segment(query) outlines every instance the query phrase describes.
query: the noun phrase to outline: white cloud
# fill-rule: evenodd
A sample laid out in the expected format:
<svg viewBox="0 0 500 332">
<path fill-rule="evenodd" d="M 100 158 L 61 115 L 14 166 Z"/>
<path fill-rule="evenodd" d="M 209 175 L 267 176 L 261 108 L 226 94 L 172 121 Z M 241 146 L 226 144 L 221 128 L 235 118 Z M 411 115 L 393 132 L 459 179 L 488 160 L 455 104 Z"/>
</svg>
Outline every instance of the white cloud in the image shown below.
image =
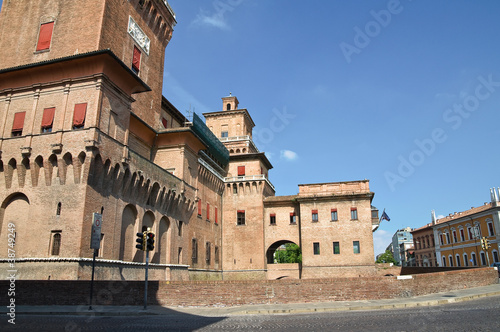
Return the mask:
<svg viewBox="0 0 500 332">
<path fill-rule="evenodd" d="M 379 229 L 373 233 L 374 246 L 374 250 L 375 258 L 379 253 L 384 253 L 389 244 L 392 242 L 392 234 L 384 230 Z"/>
<path fill-rule="evenodd" d="M 297 159 L 298 157 L 297 153 L 294 152 L 290 150 L 281 150 L 280 153 L 280 158 L 288 161 L 292 161 Z"/>
<path fill-rule="evenodd" d="M 211 15 L 207 15 L 205 12 L 201 11 L 197 16 L 193 22 L 192 24 L 202 26 L 207 26 L 221 29 L 222 30 L 229 30 L 230 28 L 226 21 L 225 20 L 222 12 L 215 13 Z"/>
</svg>

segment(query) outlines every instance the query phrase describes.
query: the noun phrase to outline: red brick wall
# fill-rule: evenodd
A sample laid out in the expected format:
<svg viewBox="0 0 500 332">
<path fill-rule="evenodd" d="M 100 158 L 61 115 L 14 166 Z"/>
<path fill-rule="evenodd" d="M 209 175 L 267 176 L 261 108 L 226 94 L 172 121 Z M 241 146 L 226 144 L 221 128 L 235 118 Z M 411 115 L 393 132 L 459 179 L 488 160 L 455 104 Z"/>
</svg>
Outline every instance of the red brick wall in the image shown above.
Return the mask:
<svg viewBox="0 0 500 332">
<path fill-rule="evenodd" d="M 149 304 L 157 304 L 173 306 L 182 305 L 191 305 L 198 306 L 223 304 L 228 305 L 320 302 L 355 300 L 364 300 L 407 297 L 487 285 L 498 283 L 497 271 L 492 268 L 480 268 L 476 269 L 413 275 L 413 279 L 399 280 L 395 277 L 378 277 L 325 279 L 254 281 L 216 281 L 166 282 L 150 281 L 148 285 L 149 295 Z M 63 305 L 67 304 L 80 305 L 88 304 L 90 281 L 37 281 L 19 280 L 15 283 L 16 305 Z M 144 281 L 96 281 L 94 287 L 94 304 L 125 305 L 141 305 L 143 301 L 143 293 Z M 9 280 L 1 280 L 0 289 L 9 289 Z M 6 305 L 8 300 L 6 296 L 0 299 L 0 305 Z"/>
</svg>

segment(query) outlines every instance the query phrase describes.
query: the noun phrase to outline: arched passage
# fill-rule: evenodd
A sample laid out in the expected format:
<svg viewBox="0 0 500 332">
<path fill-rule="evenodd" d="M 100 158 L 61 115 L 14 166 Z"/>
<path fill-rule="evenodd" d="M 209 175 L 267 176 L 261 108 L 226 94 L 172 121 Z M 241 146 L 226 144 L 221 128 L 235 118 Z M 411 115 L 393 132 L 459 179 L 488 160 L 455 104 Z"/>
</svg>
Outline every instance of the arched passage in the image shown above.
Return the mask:
<svg viewBox="0 0 500 332">
<path fill-rule="evenodd" d="M 288 240 L 281 240 L 276 242 L 275 242 L 271 245 L 269 247 L 266 252 L 266 256 L 267 264 L 275 264 L 275 255 L 276 251 L 281 250 L 285 250 L 286 243 L 287 244 L 296 244 L 295 242 Z"/>
</svg>

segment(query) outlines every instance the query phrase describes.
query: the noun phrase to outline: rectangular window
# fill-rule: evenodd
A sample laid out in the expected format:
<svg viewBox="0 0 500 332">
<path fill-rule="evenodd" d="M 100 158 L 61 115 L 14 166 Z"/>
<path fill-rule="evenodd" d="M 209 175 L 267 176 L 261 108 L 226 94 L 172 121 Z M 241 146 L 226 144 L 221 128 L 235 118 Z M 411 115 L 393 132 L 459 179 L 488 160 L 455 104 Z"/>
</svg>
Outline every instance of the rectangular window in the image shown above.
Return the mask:
<svg viewBox="0 0 500 332">
<path fill-rule="evenodd" d="M 238 166 L 238 176 L 245 176 L 245 166 Z"/>
<path fill-rule="evenodd" d="M 461 267 L 460 257 L 457 253 L 456 257 L 456 261 L 457 267 Z"/>
<path fill-rule="evenodd" d="M 132 66 L 132 70 L 137 74 L 139 73 L 140 67 L 141 55 L 141 51 L 135 46 L 134 45 L 133 53 Z"/>
<path fill-rule="evenodd" d="M 42 118 L 41 129 L 43 133 L 50 132 L 52 131 L 53 121 L 55 112 L 55 108 L 53 107 L 51 108 L 46 108 L 44 109 Z"/>
<path fill-rule="evenodd" d="M 464 253 L 464 262 L 466 267 L 470 266 L 469 265 L 469 263 L 467 253 Z"/>
<path fill-rule="evenodd" d="M 481 259 L 481 263 L 483 266 L 487 265 L 486 262 L 485 253 L 483 252 L 480 253 Z"/>
<path fill-rule="evenodd" d="M 351 210 L 351 220 L 357 220 L 358 218 L 357 208 L 356 207 L 352 207 Z"/>
<path fill-rule="evenodd" d="M 168 128 L 168 120 L 162 117 L 162 120 L 161 121 L 164 128 Z"/>
<path fill-rule="evenodd" d="M 218 246 L 215 246 L 214 253 L 214 260 L 215 264 L 218 264 L 219 262 L 219 250 Z"/>
<path fill-rule="evenodd" d="M 316 210 L 312 210 L 312 222 L 318 222 L 318 211 Z"/>
<path fill-rule="evenodd" d="M 197 262 L 198 253 L 197 246 L 197 241 L 194 237 L 192 240 L 192 264 L 196 264 Z"/>
<path fill-rule="evenodd" d="M 183 222 L 181 221 L 179 221 L 178 232 L 178 236 L 182 236 L 182 230 Z"/>
<path fill-rule="evenodd" d="M 457 243 L 458 242 L 457 237 L 456 231 L 454 229 L 452 232 L 454 243 Z"/>
<path fill-rule="evenodd" d="M 221 131 L 221 138 L 229 137 L 228 136 L 228 132 L 227 131 L 223 131 L 222 133 Z"/>
<path fill-rule="evenodd" d="M 202 215 L 202 203 L 201 199 L 198 199 L 198 202 L 197 215 L 200 216 Z"/>
<path fill-rule="evenodd" d="M 477 262 L 475 253 L 471 253 L 472 260 L 473 266 L 477 266 Z"/>
<path fill-rule="evenodd" d="M 270 224 L 272 225 L 276 225 L 276 214 L 270 214 Z"/>
<path fill-rule="evenodd" d="M 238 210 L 237 213 L 237 225 L 245 225 L 245 211 L 243 210 Z"/>
<path fill-rule="evenodd" d="M 473 238 L 472 228 L 470 227 L 467 228 L 468 232 L 469 240 L 472 240 Z"/>
<path fill-rule="evenodd" d="M 295 212 L 291 212 L 290 215 L 290 224 L 296 224 L 296 217 Z"/>
<path fill-rule="evenodd" d="M 446 238 L 447 244 L 450 244 L 451 243 L 450 239 L 450 235 L 447 231 L 446 233 Z"/>
<path fill-rule="evenodd" d="M 493 224 L 492 222 L 488 222 L 488 226 L 489 236 L 494 236 L 494 231 Z"/>
<path fill-rule="evenodd" d="M 73 122 L 73 129 L 80 129 L 84 127 L 85 123 L 87 104 L 88 103 L 83 103 L 79 104 L 76 104 L 74 109 Z"/>
<path fill-rule="evenodd" d="M 460 229 L 460 238 L 462 242 L 465 241 L 464 229 Z"/>
<path fill-rule="evenodd" d="M 440 241 L 440 245 L 443 245 L 444 244 L 443 235 L 444 234 L 439 234 Z"/>
<path fill-rule="evenodd" d="M 214 215 L 215 220 L 215 224 L 219 223 L 218 222 L 218 209 L 217 207 L 213 208 L 215 209 L 214 214 L 215 212 L 215 217 Z"/>
<path fill-rule="evenodd" d="M 314 242 L 313 245 L 314 256 L 315 255 L 320 255 L 320 244 L 318 242 Z"/>
<path fill-rule="evenodd" d="M 54 22 L 51 22 L 47 23 L 41 24 L 39 33 L 38 42 L 37 44 L 36 51 L 41 51 L 50 49 L 51 39 L 53 32 Z"/>
<path fill-rule="evenodd" d="M 333 242 L 333 254 L 340 254 L 340 246 L 339 242 Z"/>
<path fill-rule="evenodd" d="M 360 246 L 359 241 L 353 241 L 353 250 L 354 254 L 360 254 Z"/>
<path fill-rule="evenodd" d="M 338 221 L 338 216 L 337 209 L 331 209 L 331 221 Z"/>
<path fill-rule="evenodd" d="M 211 255 L 211 247 L 210 242 L 206 242 L 206 261 L 207 265 L 210 265 Z"/>
<path fill-rule="evenodd" d="M 206 208 L 206 218 L 208 222 L 210 219 L 210 207 L 209 203 L 207 203 Z"/>
<path fill-rule="evenodd" d="M 14 114 L 14 119 L 12 129 L 12 136 L 21 136 L 22 134 L 26 112 L 19 112 Z"/>
</svg>

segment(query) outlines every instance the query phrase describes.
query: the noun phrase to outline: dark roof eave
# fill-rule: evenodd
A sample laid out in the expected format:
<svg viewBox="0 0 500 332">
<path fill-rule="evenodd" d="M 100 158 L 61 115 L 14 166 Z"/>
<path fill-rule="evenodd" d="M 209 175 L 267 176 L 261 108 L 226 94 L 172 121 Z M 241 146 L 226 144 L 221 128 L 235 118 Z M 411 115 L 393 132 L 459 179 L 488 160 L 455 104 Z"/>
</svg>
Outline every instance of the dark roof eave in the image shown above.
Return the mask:
<svg viewBox="0 0 500 332">
<path fill-rule="evenodd" d="M 259 159 L 265 164 L 268 169 L 272 169 L 273 167 L 264 152 L 259 152 L 261 153 L 252 153 L 240 154 L 232 155 L 230 156 L 230 160 L 253 159 Z"/>
<path fill-rule="evenodd" d="M 120 59 L 109 49 L 103 49 L 105 50 L 100 50 L 77 54 L 65 57 L 58 58 L 27 64 L 8 68 L 0 69 L 0 74 L 18 71 L 47 65 L 79 59 L 100 55 L 106 54 L 112 57 L 116 61 L 145 89 L 141 92 L 151 91 L 151 88 L 141 79 Z"/>
</svg>

